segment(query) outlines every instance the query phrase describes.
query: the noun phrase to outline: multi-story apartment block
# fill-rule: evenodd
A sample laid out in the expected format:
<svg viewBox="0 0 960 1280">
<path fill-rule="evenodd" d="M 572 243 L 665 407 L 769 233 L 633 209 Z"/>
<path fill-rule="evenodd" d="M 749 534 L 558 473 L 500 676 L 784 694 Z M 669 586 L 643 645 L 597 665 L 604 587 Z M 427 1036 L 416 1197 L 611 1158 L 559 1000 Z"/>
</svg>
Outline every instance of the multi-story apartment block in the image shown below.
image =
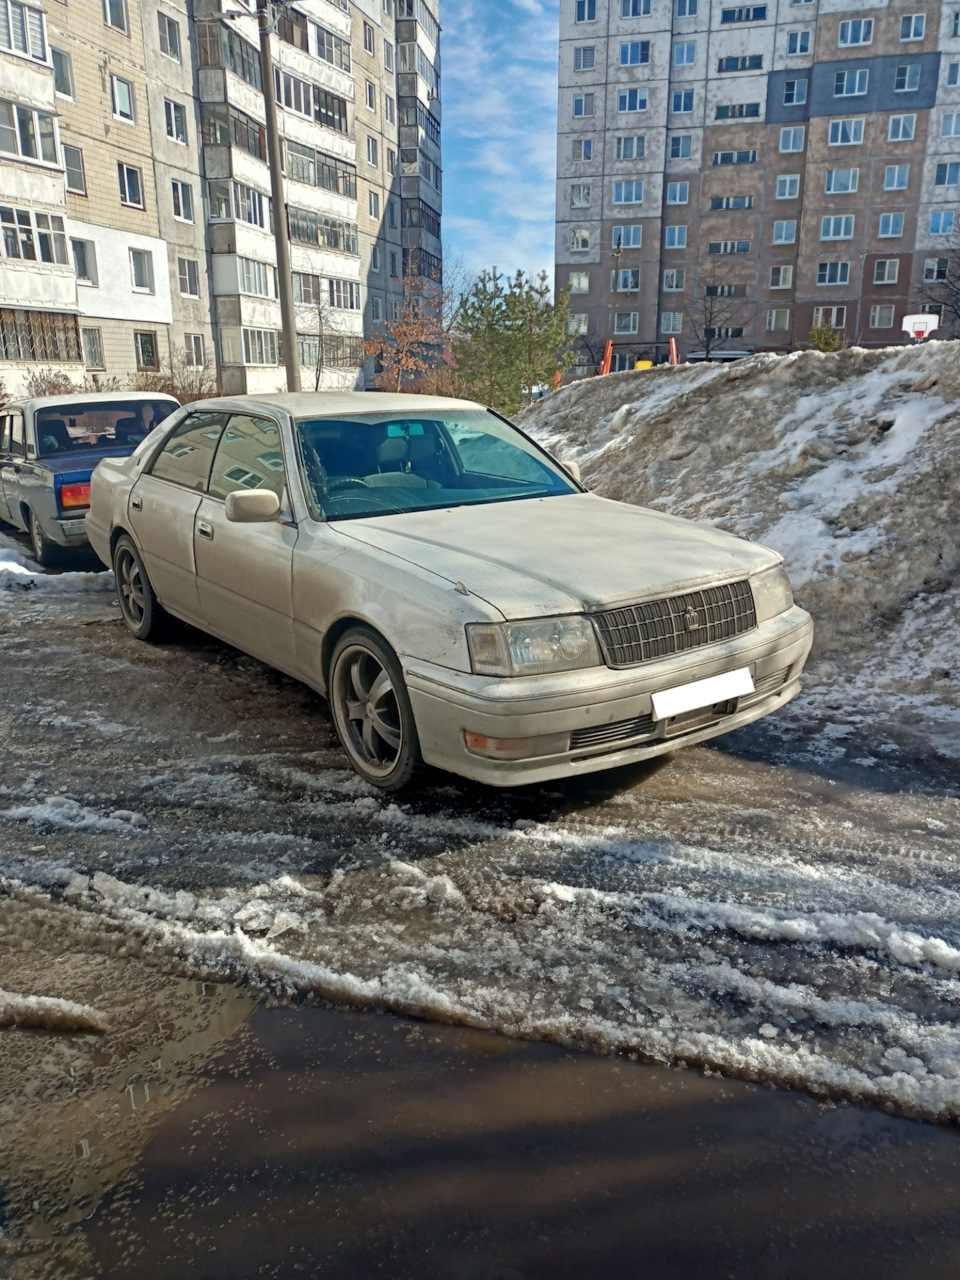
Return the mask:
<svg viewBox="0 0 960 1280">
<path fill-rule="evenodd" d="M 662 359 L 672 336 L 682 355 L 715 343 L 746 350 L 784 349 L 807 340 L 813 324 L 830 323 L 854 343 L 869 346 L 901 341 L 901 320 L 909 311 L 926 309 L 923 286 L 935 279 L 960 212 L 960 0 L 876 3 L 872 0 L 776 0 L 750 5 L 718 0 L 561 0 L 556 254 L 558 287 L 571 285 L 571 327 L 582 347 L 581 372 L 592 371 L 608 339 L 613 340 L 614 368 L 630 368 L 638 357 Z"/>
<path fill-rule="evenodd" d="M 253 0 L 160 0 L 159 6 L 116 0 L 44 0 L 45 7 L 0 0 L 0 374 L 14 394 L 41 368 L 106 386 L 152 370 L 207 371 L 229 393 L 279 390 L 285 385 L 258 25 Z M 285 215 L 289 233 L 301 381 L 305 389 L 363 386 L 364 335 L 398 311 L 405 271 L 416 292 L 420 272 L 439 264 L 439 65 L 437 16 L 423 0 L 301 0 L 276 8 L 271 42 L 282 151 Z M 400 81 L 429 140 L 413 151 L 411 183 L 427 183 L 433 217 L 407 219 L 400 142 Z"/>
</svg>

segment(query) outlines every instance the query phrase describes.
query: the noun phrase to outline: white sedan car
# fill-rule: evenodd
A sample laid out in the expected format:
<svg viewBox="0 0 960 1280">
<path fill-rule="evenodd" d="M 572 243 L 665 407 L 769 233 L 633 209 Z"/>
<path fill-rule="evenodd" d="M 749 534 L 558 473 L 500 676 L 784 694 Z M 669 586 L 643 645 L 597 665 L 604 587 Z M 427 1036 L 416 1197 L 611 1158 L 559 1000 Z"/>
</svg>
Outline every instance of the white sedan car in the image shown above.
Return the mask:
<svg viewBox="0 0 960 1280">
<path fill-rule="evenodd" d="M 572 776 L 643 759 L 738 728 L 775 710 L 795 696 L 812 637 L 811 617 L 795 605 L 780 556 L 751 542 L 665 514 L 599 498 L 513 425 L 477 403 L 432 397 L 351 393 L 247 396 L 198 402 L 173 415 L 127 458 L 105 459 L 94 472 L 86 531 L 99 557 L 114 569 L 123 620 L 139 639 L 157 638 L 174 617 L 198 626 L 311 686 L 328 699 L 340 740 L 355 769 L 372 784 L 391 791 L 407 784 L 421 761 L 479 781 L 503 786 Z"/>
</svg>

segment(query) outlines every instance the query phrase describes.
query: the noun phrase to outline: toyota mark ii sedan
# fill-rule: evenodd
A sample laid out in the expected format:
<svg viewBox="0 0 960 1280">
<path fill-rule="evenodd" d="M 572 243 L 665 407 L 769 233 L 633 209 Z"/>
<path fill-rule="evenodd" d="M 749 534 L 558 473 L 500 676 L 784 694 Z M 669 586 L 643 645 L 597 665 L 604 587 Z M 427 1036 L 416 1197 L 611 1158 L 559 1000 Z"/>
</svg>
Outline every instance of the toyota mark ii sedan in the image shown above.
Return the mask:
<svg viewBox="0 0 960 1280">
<path fill-rule="evenodd" d="M 812 637 L 811 617 L 794 603 L 780 555 L 749 541 L 663 513 L 601 498 L 584 490 L 575 474 L 494 411 L 468 401 L 407 395 L 348 393 L 263 395 L 208 400 L 184 408 L 150 434 L 130 457 L 103 460 L 93 474 L 87 532 L 99 557 L 114 569 L 121 614 L 135 637 L 158 637 L 172 617 L 195 625 L 311 686 L 327 698 L 343 749 L 362 778 L 387 791 L 405 786 L 421 761 L 472 779 L 501 786 L 568 777 L 640 760 L 724 733 L 771 713 L 795 696 Z"/>
</svg>

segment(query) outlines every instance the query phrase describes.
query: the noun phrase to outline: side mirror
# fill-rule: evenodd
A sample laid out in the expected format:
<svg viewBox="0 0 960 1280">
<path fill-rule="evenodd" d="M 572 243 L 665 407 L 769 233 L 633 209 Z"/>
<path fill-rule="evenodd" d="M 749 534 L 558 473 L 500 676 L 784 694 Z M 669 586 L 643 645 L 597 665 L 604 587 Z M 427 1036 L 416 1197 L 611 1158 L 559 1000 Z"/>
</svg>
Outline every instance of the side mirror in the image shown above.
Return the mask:
<svg viewBox="0 0 960 1280">
<path fill-rule="evenodd" d="M 227 495 L 225 503 L 225 513 L 228 521 L 240 523 L 255 523 L 268 522 L 276 519 L 280 511 L 280 499 L 272 490 L 257 489 L 235 491 Z"/>
<path fill-rule="evenodd" d="M 581 471 L 578 463 L 574 461 L 566 461 L 561 464 L 568 473 L 575 481 L 580 482 L 581 478 Z"/>
</svg>

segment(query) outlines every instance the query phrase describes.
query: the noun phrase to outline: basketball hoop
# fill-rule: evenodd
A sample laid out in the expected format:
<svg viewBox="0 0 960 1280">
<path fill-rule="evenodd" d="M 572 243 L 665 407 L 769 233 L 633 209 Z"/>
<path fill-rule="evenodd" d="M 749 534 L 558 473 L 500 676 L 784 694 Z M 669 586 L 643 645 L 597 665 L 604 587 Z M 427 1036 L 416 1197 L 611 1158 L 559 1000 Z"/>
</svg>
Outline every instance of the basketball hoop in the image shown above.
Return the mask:
<svg viewBox="0 0 960 1280">
<path fill-rule="evenodd" d="M 918 343 L 923 342 L 929 334 L 940 327 L 940 316 L 934 313 L 922 313 L 918 314 L 905 316 L 902 322 L 902 330 L 910 336 Z"/>
</svg>

